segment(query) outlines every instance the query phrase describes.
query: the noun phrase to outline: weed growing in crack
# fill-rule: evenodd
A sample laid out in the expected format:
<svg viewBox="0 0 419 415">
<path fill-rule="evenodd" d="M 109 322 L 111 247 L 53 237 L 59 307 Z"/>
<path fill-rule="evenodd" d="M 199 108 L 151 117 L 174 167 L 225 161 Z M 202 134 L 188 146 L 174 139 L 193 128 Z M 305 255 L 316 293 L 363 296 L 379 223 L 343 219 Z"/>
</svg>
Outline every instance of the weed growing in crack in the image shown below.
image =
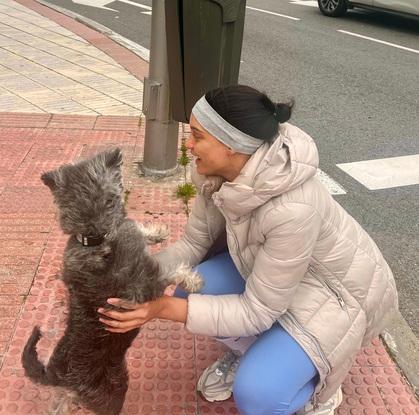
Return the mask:
<svg viewBox="0 0 419 415">
<path fill-rule="evenodd" d="M 178 186 L 176 192 L 176 196 L 182 200 L 185 206 L 185 212 L 187 216 L 189 216 L 190 210 L 189 206 L 189 202 L 196 194 L 196 190 L 195 186 L 191 183 L 187 181 L 187 166 L 190 162 L 190 158 L 188 156 L 185 142 L 186 140 L 183 136 L 181 147 L 181 155 L 178 161 L 180 166 L 182 166 L 183 172 L 183 179 L 184 183 L 179 185 Z"/>
</svg>

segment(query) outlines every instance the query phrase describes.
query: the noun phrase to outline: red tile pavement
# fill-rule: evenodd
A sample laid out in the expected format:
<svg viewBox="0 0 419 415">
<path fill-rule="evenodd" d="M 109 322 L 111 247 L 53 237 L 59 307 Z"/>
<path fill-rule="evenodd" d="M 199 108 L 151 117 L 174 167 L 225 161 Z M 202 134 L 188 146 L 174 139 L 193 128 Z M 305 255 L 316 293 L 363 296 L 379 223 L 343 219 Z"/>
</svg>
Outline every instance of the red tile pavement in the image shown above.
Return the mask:
<svg viewBox="0 0 419 415">
<path fill-rule="evenodd" d="M 52 399 L 52 389 L 35 385 L 24 377 L 20 359 L 23 346 L 34 324 L 40 325 L 45 335 L 39 344 L 39 354 L 46 360 L 64 330 L 66 314 L 66 291 L 59 279 L 61 258 L 66 239 L 58 227 L 51 195 L 38 179 L 42 171 L 88 156 L 107 147 L 120 146 L 124 152 L 124 183 L 129 192 L 127 207 L 129 216 L 142 222 L 155 221 L 167 224 L 172 232 L 167 244 L 177 240 L 183 231 L 186 220 L 182 203 L 173 196 L 177 180 L 167 179 L 156 181 L 138 175 L 138 163 L 141 159 L 144 129 L 138 117 L 99 117 L 49 116 L 42 118 L 42 125 L 38 115 L 0 114 L 0 149 L 5 157 L 0 158 L 0 171 L 6 175 L 0 186 L 0 415 L 44 414 Z M 223 352 L 223 346 L 209 338 L 191 335 L 179 324 L 156 320 L 144 327 L 128 354 L 130 381 L 123 414 L 238 414 L 232 399 L 223 403 L 206 403 L 195 393 L 195 384 L 200 372 Z M 372 414 L 419 414 L 419 403 L 378 339 L 360 352 L 343 386 L 344 402 L 337 412 L 341 415 Z M 75 414 L 88 414 L 80 409 Z"/>
<path fill-rule="evenodd" d="M 51 114 L 34 114 L 12 113 L 0 113 L 0 127 L 5 126 L 18 128 L 19 127 L 45 128 L 48 124 L 51 118 Z"/>
<path fill-rule="evenodd" d="M 138 130 L 140 123 L 140 117 L 118 116 L 98 116 L 95 124 L 93 129 L 102 130 Z"/>
<path fill-rule="evenodd" d="M 139 128 L 141 118 L 137 116 L 113 116 L 109 115 L 89 116 L 78 115 L 23 113 L 10 112 L 0 113 L 0 132 L 3 126 L 9 129 L 4 132 L 2 140 L 8 152 L 17 151 L 15 148 L 11 147 L 5 142 L 7 137 L 11 140 L 19 137 L 20 131 L 14 130 L 20 128 L 33 128 L 32 132 L 24 139 L 28 142 L 35 135 L 43 134 L 43 128 L 54 129 L 62 129 L 67 130 L 66 134 L 68 134 L 73 130 L 105 130 L 109 131 L 113 130 L 126 131 L 132 130 L 136 132 Z M 57 138 L 59 138 L 59 133 L 55 132 Z"/>
<path fill-rule="evenodd" d="M 82 129 L 84 130 L 89 129 L 93 129 L 97 121 L 95 117 L 90 116 L 72 115 L 67 115 L 53 114 L 48 124 L 48 128 L 67 129 Z"/>
</svg>

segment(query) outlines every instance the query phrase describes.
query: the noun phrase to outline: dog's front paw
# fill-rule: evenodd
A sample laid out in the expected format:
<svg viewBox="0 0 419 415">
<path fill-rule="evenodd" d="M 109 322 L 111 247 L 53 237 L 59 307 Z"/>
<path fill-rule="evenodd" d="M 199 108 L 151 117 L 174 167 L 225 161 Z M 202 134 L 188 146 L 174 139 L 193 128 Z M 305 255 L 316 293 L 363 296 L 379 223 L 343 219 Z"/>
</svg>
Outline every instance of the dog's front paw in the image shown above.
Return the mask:
<svg viewBox="0 0 419 415">
<path fill-rule="evenodd" d="M 196 273 L 198 272 L 191 271 L 189 275 L 182 281 L 180 285 L 185 289 L 185 291 L 192 293 L 201 291 L 204 285 L 204 281 L 200 274 Z"/>
<path fill-rule="evenodd" d="M 176 283 L 182 287 L 185 291 L 190 292 L 198 292 L 202 289 L 204 285 L 204 281 L 199 273 L 192 271 L 190 267 L 184 264 L 180 264 L 176 269 L 174 273 L 175 275 L 175 279 Z"/>
<path fill-rule="evenodd" d="M 146 226 L 140 223 L 137 224 L 143 234 L 146 240 L 147 244 L 154 244 L 162 242 L 169 237 L 169 227 L 165 224 L 149 224 Z"/>
</svg>

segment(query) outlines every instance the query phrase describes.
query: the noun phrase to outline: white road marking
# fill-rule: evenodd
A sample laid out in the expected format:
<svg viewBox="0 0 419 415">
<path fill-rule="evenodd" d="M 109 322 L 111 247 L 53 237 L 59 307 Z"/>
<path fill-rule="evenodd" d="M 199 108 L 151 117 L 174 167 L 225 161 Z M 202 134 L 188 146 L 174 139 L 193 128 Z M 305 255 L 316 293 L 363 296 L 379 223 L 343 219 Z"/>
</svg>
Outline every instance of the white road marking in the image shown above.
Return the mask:
<svg viewBox="0 0 419 415">
<path fill-rule="evenodd" d="M 153 9 L 150 6 L 139 3 L 133 2 L 135 1 L 127 0 L 111 0 L 107 2 L 110 3 L 113 1 L 116 1 L 132 5 L 136 7 L 138 7 L 150 11 Z"/>
<path fill-rule="evenodd" d="M 317 177 L 325 186 L 328 190 L 330 194 L 335 195 L 341 195 L 346 194 L 346 192 L 344 188 L 338 183 L 329 176 L 326 173 L 319 169 L 317 169 Z"/>
<path fill-rule="evenodd" d="M 72 2 L 76 4 L 87 5 L 87 6 L 99 8 L 116 12 L 118 11 L 104 6 L 112 2 L 111 0 L 72 0 Z"/>
<path fill-rule="evenodd" d="M 290 1 L 290 3 L 291 4 L 306 6 L 318 8 L 318 2 L 314 0 L 294 0 Z"/>
<path fill-rule="evenodd" d="M 74 4 L 75 3 L 89 6 L 99 8 L 116 12 L 118 12 L 118 11 L 104 6 L 115 1 L 135 6 L 136 7 L 141 8 L 147 10 L 146 12 L 142 12 L 142 14 L 152 15 L 150 14 L 152 14 L 151 9 L 152 11 L 152 7 L 139 3 L 129 0 L 72 0 Z"/>
<path fill-rule="evenodd" d="M 384 41 L 370 37 L 350 32 L 342 30 L 338 30 L 338 32 L 361 38 L 375 42 L 394 47 L 400 49 L 415 53 L 419 53 L 419 50 L 414 49 L 395 44 Z"/>
<path fill-rule="evenodd" d="M 248 6 L 246 6 L 246 8 L 252 10 L 277 16 L 286 18 L 297 21 L 302 20 L 299 18 L 297 18 L 286 15 L 273 12 L 261 9 Z"/>
<path fill-rule="evenodd" d="M 414 155 L 362 161 L 349 163 L 338 164 L 336 165 L 370 190 L 382 189 L 419 184 L 419 154 Z"/>
</svg>

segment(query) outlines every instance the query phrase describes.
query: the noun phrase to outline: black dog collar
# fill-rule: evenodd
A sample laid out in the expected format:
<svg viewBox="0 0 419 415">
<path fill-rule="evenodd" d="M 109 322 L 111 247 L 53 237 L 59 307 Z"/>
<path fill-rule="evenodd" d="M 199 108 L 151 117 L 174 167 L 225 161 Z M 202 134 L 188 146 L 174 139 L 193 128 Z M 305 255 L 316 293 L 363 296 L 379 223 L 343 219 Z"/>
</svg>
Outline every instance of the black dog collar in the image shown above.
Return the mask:
<svg viewBox="0 0 419 415">
<path fill-rule="evenodd" d="M 75 235 L 77 240 L 84 246 L 88 247 L 97 246 L 103 243 L 107 235 L 107 234 L 100 236 L 87 236 L 80 234 L 76 234 L 78 235 Z"/>
</svg>

